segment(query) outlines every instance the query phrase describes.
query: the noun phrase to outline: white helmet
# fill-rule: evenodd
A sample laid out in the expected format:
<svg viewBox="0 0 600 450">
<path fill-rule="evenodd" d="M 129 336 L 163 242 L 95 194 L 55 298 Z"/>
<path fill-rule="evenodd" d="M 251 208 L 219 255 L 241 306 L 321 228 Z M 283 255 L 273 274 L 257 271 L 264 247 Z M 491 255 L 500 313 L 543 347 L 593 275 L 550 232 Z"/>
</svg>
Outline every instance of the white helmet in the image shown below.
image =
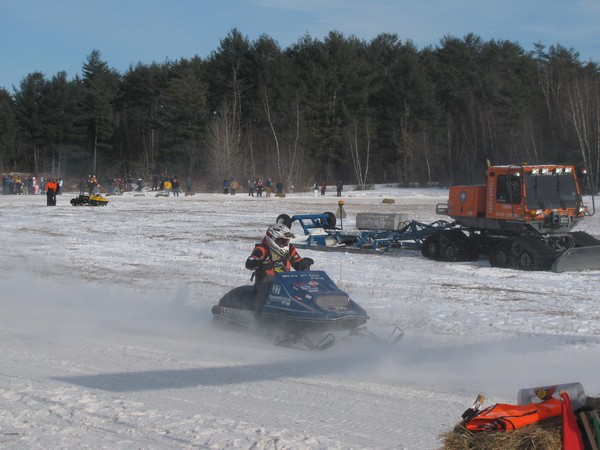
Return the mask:
<svg viewBox="0 0 600 450">
<path fill-rule="evenodd" d="M 286 256 L 289 252 L 289 240 L 295 237 L 288 227 L 283 224 L 276 223 L 269 226 L 266 233 L 265 238 L 272 251 L 281 256 Z"/>
</svg>

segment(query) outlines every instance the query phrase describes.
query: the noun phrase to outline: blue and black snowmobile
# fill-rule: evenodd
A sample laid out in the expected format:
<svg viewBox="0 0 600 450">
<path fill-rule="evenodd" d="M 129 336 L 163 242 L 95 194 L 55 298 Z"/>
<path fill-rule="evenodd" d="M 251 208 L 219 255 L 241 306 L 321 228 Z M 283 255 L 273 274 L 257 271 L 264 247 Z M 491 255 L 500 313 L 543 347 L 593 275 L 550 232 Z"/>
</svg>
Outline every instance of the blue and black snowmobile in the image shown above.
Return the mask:
<svg viewBox="0 0 600 450">
<path fill-rule="evenodd" d="M 347 331 L 354 336 L 364 336 L 383 341 L 365 327 L 369 317 L 365 310 L 350 298 L 348 294 L 338 288 L 324 271 L 296 271 L 278 273 L 273 282 L 259 319 L 257 320 L 254 313 L 255 291 L 252 285 L 240 286 L 226 293 L 212 309 L 213 319 L 216 324 L 228 324 L 255 329 L 261 329 L 270 334 L 278 345 L 294 346 L 299 345 L 311 349 L 324 350 L 335 343 L 333 332 Z M 386 342 L 392 344 L 401 339 L 403 331 L 396 327 Z M 315 344 L 308 336 L 323 335 Z"/>
</svg>

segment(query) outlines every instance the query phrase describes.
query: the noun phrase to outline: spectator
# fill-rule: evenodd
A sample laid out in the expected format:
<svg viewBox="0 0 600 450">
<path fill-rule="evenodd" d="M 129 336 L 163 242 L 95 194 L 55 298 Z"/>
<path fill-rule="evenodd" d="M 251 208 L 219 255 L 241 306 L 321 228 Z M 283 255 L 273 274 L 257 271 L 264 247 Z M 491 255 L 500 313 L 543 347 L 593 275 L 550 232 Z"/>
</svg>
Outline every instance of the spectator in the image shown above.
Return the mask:
<svg viewBox="0 0 600 450">
<path fill-rule="evenodd" d="M 230 186 L 231 195 L 235 195 L 239 187 L 239 182 L 238 184 L 237 179 L 233 178 Z"/>
<path fill-rule="evenodd" d="M 163 183 L 163 187 L 165 194 L 165 196 L 169 197 L 172 189 L 172 185 L 171 181 L 167 178 L 168 179 L 165 179 Z"/>
<path fill-rule="evenodd" d="M 173 176 L 172 181 L 172 189 L 174 196 L 178 197 L 180 192 L 180 184 L 176 176 Z"/>
<path fill-rule="evenodd" d="M 247 195 L 254 197 L 254 194 L 255 184 L 254 180 L 250 179 L 248 181 L 248 190 L 249 194 Z"/>
<path fill-rule="evenodd" d="M 58 183 L 55 179 L 51 178 L 50 178 L 46 184 L 47 204 L 47 206 L 56 206 L 56 196 L 58 188 Z"/>
<path fill-rule="evenodd" d="M 190 176 L 188 176 L 186 180 L 186 193 L 189 194 L 191 193 L 192 185 L 192 180 Z"/>
<path fill-rule="evenodd" d="M 88 190 L 88 194 L 91 195 L 93 194 L 95 186 L 97 182 L 96 176 L 94 175 L 88 175 L 86 182 Z"/>
<path fill-rule="evenodd" d="M 336 183 L 337 195 L 339 197 L 341 197 L 343 189 L 343 184 L 341 180 L 338 180 L 337 185 Z"/>
</svg>

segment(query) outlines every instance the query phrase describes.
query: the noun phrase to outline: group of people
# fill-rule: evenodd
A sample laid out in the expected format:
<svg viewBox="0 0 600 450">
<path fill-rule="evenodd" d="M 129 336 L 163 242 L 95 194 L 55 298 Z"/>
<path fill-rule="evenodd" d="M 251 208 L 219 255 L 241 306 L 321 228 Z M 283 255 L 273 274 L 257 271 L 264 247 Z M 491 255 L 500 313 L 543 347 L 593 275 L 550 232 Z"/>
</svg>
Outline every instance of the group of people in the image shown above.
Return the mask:
<svg viewBox="0 0 600 450">
<path fill-rule="evenodd" d="M 86 192 L 90 195 L 98 193 L 99 185 L 96 175 L 89 175 L 86 177 L 82 177 L 79 181 L 79 194 L 83 196 Z M 109 179 L 111 185 L 117 181 L 114 179 Z"/>
<path fill-rule="evenodd" d="M 266 197 L 271 197 L 275 189 L 276 195 L 283 195 L 284 186 L 281 181 L 274 183 L 271 177 L 267 177 L 266 179 L 258 178 L 253 179 L 251 178 L 247 180 L 248 196 L 262 197 L 264 193 Z M 227 178 L 223 182 L 223 193 L 228 194 L 235 195 L 240 188 L 240 185 L 236 178 L 231 179 Z"/>
<path fill-rule="evenodd" d="M 313 189 L 316 197 L 317 195 L 318 197 L 319 191 L 321 196 L 325 196 L 325 195 L 327 188 L 325 181 L 320 181 L 322 182 L 315 182 Z M 339 179 L 336 184 L 336 196 L 341 197 L 343 189 L 343 182 Z"/>
<path fill-rule="evenodd" d="M 136 190 L 137 191 L 141 191 L 143 184 L 143 179 L 140 175 L 135 182 L 131 175 L 120 177 L 111 177 L 105 180 L 108 193 L 115 195 L 119 195 L 123 192 Z M 96 175 L 89 175 L 86 177 L 82 177 L 79 181 L 79 191 L 80 195 L 86 194 L 91 195 L 100 193 L 100 183 Z"/>
<path fill-rule="evenodd" d="M 181 192 L 181 187 L 178 179 L 175 175 L 171 177 L 168 177 L 162 181 L 162 188 L 164 195 L 168 197 L 172 194 L 177 198 Z"/>
<path fill-rule="evenodd" d="M 270 197 L 273 191 L 273 183 L 270 177 L 264 181 L 258 178 L 254 180 L 252 179 L 248 179 L 248 195 L 253 197 L 255 192 L 257 197 L 261 197 L 266 190 L 266 197 Z"/>
<path fill-rule="evenodd" d="M 34 175 L 25 177 L 18 175 L 4 175 L 2 178 L 2 195 L 31 195 L 46 194 L 46 185 L 48 181 L 42 177 L 38 177 Z M 60 194 L 60 189 L 63 183 L 62 177 L 57 180 L 58 186 L 58 190 L 55 194 Z"/>
<path fill-rule="evenodd" d="M 231 180 L 227 178 L 223 181 L 223 193 L 226 194 L 236 195 L 237 192 L 239 188 L 239 183 L 236 178 L 232 178 Z"/>
<path fill-rule="evenodd" d="M 50 178 L 46 180 L 42 177 L 32 176 L 27 177 L 4 175 L 2 179 L 2 195 L 20 195 L 47 194 L 47 206 L 56 206 L 56 195 L 61 194 L 63 179 Z M 248 195 L 254 197 L 255 192 L 257 197 L 262 197 L 265 191 L 266 197 L 270 197 L 275 189 L 276 194 L 283 195 L 284 186 L 281 180 L 274 184 L 271 178 L 267 177 L 264 181 L 259 178 L 248 180 Z M 165 196 L 179 196 L 182 188 L 176 175 L 167 176 L 162 174 L 153 176 L 152 191 L 163 191 Z M 111 178 L 107 180 L 109 192 L 115 194 L 133 190 L 134 182 L 131 176 L 119 178 Z M 90 195 L 100 193 L 100 185 L 96 175 L 90 175 L 82 177 L 79 182 L 79 193 L 83 196 L 86 192 Z M 235 195 L 241 186 L 236 178 L 223 180 L 223 193 Z M 325 195 L 326 189 L 325 181 L 314 183 L 315 194 L 320 191 L 321 195 Z M 141 192 L 143 188 L 143 178 L 138 176 L 135 190 Z M 338 198 L 342 193 L 343 185 L 340 179 L 336 185 Z M 186 192 L 191 193 L 192 181 L 189 176 L 186 181 Z"/>
<path fill-rule="evenodd" d="M 168 197 L 172 192 L 174 196 L 179 196 L 180 193 L 182 193 L 181 188 L 181 183 L 176 175 L 167 175 L 163 173 L 159 174 L 154 174 L 152 177 L 152 191 L 164 191 Z M 192 190 L 192 186 L 193 184 L 192 179 L 189 175 L 185 181 L 186 193 L 190 194 Z M 139 190 L 141 191 L 141 187 Z"/>
</svg>

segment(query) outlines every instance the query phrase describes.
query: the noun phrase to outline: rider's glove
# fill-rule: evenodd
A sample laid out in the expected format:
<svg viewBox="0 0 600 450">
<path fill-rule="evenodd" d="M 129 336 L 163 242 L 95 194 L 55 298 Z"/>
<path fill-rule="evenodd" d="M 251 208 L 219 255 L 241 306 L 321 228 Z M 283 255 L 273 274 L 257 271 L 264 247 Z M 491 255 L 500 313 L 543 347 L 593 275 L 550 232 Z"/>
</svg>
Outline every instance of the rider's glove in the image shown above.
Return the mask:
<svg viewBox="0 0 600 450">
<path fill-rule="evenodd" d="M 298 270 L 304 271 L 306 270 L 310 270 L 310 267 L 314 264 L 314 260 L 310 258 L 302 258 L 298 263 Z"/>
</svg>

